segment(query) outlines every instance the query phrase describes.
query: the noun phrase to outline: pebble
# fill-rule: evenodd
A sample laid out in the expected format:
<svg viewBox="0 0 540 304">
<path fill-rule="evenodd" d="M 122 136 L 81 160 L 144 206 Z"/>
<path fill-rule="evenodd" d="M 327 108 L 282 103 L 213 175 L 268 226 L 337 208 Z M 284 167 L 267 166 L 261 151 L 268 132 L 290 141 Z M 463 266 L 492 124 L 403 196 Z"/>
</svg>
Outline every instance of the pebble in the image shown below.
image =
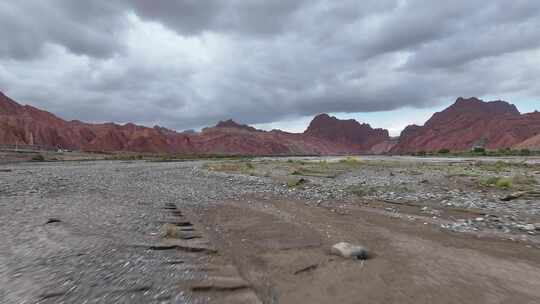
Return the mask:
<svg viewBox="0 0 540 304">
<path fill-rule="evenodd" d="M 532 231 L 536 230 L 536 229 L 535 225 L 531 224 L 526 224 L 528 225 L 523 225 L 522 228 L 523 230 L 528 231 Z"/>
<path fill-rule="evenodd" d="M 331 251 L 332 254 L 340 256 L 346 258 L 353 258 L 357 259 L 364 260 L 368 259 L 369 255 L 368 250 L 364 247 L 360 245 L 354 245 L 350 243 L 345 242 L 341 242 L 332 246 Z"/>
</svg>

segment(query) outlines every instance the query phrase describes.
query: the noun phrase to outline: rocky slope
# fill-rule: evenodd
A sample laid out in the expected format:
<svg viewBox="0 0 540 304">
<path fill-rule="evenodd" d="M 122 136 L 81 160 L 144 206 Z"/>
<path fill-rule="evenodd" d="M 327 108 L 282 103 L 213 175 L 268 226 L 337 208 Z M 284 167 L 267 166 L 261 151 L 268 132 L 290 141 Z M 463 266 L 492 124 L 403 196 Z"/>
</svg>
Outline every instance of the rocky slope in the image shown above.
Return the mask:
<svg viewBox="0 0 540 304">
<path fill-rule="evenodd" d="M 260 155 L 317 155 L 344 154 L 369 152 L 372 147 L 387 149 L 387 146 L 381 145 L 388 137 L 388 131 L 379 129 L 374 130 L 368 125 L 349 120 L 344 122 L 323 114 L 316 118 L 308 130 L 302 134 L 289 133 L 276 130 L 268 132 L 259 130 L 249 126 L 239 124 L 231 120 L 219 122 L 215 127 L 206 128 L 200 133 L 188 132 L 180 133 L 157 126 L 152 128 L 130 124 L 120 125 L 112 123 L 98 124 L 90 124 L 77 121 L 66 121 L 48 112 L 29 106 L 23 106 L 0 93 L 0 144 L 37 145 L 46 146 L 53 149 L 58 148 L 88 151 L 121 151 L 193 154 L 237 154 Z"/>
<path fill-rule="evenodd" d="M 411 125 L 402 132 L 399 142 L 391 151 L 395 153 L 402 153 L 424 151 L 437 151 L 441 149 L 448 149 L 454 151 L 461 151 L 468 150 L 476 146 L 482 146 L 489 149 L 511 148 L 516 146 L 530 138 L 540 134 L 540 113 L 521 114 L 514 105 L 501 101 L 485 102 L 476 98 L 458 98 L 455 103 L 443 111 L 436 113 L 422 126 Z"/>
<path fill-rule="evenodd" d="M 514 149 L 526 149 L 540 151 L 540 134 L 534 136 L 515 146 L 514 145 Z"/>
<path fill-rule="evenodd" d="M 374 129 L 368 124 L 361 124 L 355 120 L 340 120 L 335 117 L 332 117 L 326 114 L 320 114 L 313 119 L 304 134 L 314 137 L 319 138 L 349 146 L 357 147 L 360 150 L 368 150 L 374 146 L 389 140 L 389 134 L 387 130 L 381 129 Z"/>
<path fill-rule="evenodd" d="M 160 127 L 150 128 L 130 124 L 120 125 L 112 123 L 98 124 L 89 124 L 78 121 L 65 121 L 48 112 L 29 106 L 22 106 L 0 93 L 0 144 L 38 145 L 47 147 L 91 151 L 124 151 L 147 152 L 181 152 L 188 153 L 194 150 L 189 141 L 189 137 Z"/>
</svg>

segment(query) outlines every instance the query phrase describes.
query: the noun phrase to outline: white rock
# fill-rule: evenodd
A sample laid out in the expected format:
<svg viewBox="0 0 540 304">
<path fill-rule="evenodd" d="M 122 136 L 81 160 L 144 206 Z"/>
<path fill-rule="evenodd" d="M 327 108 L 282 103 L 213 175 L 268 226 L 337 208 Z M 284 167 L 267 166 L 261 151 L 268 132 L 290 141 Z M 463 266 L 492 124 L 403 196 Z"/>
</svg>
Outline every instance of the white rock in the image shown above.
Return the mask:
<svg viewBox="0 0 540 304">
<path fill-rule="evenodd" d="M 532 224 L 528 224 L 523 226 L 523 230 L 528 231 L 534 231 L 536 229 L 535 225 Z"/>
<path fill-rule="evenodd" d="M 341 242 L 332 246 L 331 251 L 332 254 L 344 257 L 345 258 L 354 258 L 364 260 L 368 258 L 368 250 L 364 247 L 359 245 L 355 245 L 345 242 Z"/>
</svg>

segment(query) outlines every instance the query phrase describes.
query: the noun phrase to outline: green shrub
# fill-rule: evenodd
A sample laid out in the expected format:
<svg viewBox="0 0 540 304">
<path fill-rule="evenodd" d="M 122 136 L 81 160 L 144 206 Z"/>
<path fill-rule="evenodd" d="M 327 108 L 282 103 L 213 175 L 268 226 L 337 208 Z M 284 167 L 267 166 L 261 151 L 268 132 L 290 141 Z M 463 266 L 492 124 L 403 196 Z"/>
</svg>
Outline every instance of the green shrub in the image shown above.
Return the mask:
<svg viewBox="0 0 540 304">
<path fill-rule="evenodd" d="M 34 156 L 33 156 L 31 160 L 37 162 L 41 162 L 45 161 L 45 157 L 43 155 L 39 154 L 38 154 Z"/>
<path fill-rule="evenodd" d="M 508 148 L 501 148 L 497 150 L 497 154 L 500 155 L 510 155 L 512 154 L 512 150 Z"/>
<path fill-rule="evenodd" d="M 528 149 L 521 149 L 519 152 L 520 155 L 523 156 L 527 156 L 531 155 L 531 151 Z"/>
<path fill-rule="evenodd" d="M 441 149 L 437 152 L 440 154 L 446 154 L 450 153 L 450 150 L 445 148 Z"/>
<path fill-rule="evenodd" d="M 361 164 L 361 160 L 357 157 L 354 157 L 350 156 L 343 159 L 342 158 L 339 162 L 339 163 L 352 166 L 359 165 Z"/>
<path fill-rule="evenodd" d="M 501 178 L 496 181 L 495 186 L 498 188 L 503 188 L 508 189 L 512 187 L 513 185 L 512 180 L 507 178 Z"/>
<path fill-rule="evenodd" d="M 287 186 L 290 188 L 298 187 L 307 182 L 308 181 L 303 178 L 289 177 L 287 180 Z"/>
<path fill-rule="evenodd" d="M 489 178 L 484 180 L 479 183 L 483 186 L 500 188 L 507 189 L 512 188 L 513 184 L 512 179 L 501 177 L 491 177 Z"/>
<path fill-rule="evenodd" d="M 475 147 L 473 150 L 474 153 L 478 153 L 481 154 L 486 152 L 486 149 L 482 147 Z"/>
</svg>

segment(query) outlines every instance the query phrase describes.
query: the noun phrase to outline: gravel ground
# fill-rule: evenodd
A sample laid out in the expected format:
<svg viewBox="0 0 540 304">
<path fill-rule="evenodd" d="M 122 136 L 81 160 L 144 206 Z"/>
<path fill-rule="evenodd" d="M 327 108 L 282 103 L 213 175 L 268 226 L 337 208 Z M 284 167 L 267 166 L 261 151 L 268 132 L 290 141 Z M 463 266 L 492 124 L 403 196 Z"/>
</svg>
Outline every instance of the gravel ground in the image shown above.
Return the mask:
<svg viewBox="0 0 540 304">
<path fill-rule="evenodd" d="M 364 202 L 381 201 L 389 203 L 391 208 L 408 205 L 417 206 L 418 212 L 438 218 L 443 210 L 460 210 L 469 211 L 469 216 L 450 218 L 451 222 L 437 223 L 440 228 L 461 232 L 471 232 L 487 230 L 508 234 L 511 239 L 533 239 L 540 243 L 540 167 L 536 158 L 488 158 L 484 159 L 392 157 L 379 157 L 360 157 L 361 162 L 343 170 L 344 165 L 340 167 L 339 160 L 345 158 L 326 158 L 326 163 L 319 164 L 321 159 L 313 158 L 293 158 L 281 160 L 266 159 L 251 161 L 254 168 L 242 173 L 261 177 L 262 180 L 273 181 L 284 186 L 273 190 L 281 196 L 305 200 L 314 205 L 331 206 L 341 202 Z M 512 188 L 506 189 L 490 186 L 481 186 L 480 183 L 491 178 L 503 178 L 511 180 L 515 176 L 526 177 L 530 184 L 526 185 L 515 184 Z M 502 198 L 519 191 L 522 186 L 537 194 L 532 197 L 526 196 L 503 202 Z M 287 178 L 302 178 L 306 181 L 296 187 L 286 187 Z M 295 173 L 300 168 L 307 168 L 307 175 Z M 321 173 L 332 177 L 316 176 Z M 310 170 L 314 170 L 315 174 L 308 174 Z M 336 170 L 340 173 L 333 176 Z"/>
<path fill-rule="evenodd" d="M 451 223 L 441 224 L 441 228 L 459 231 L 491 229 L 537 237 L 539 227 L 534 226 L 540 213 L 540 202 L 536 200 L 518 200 L 501 204 L 499 192 L 474 190 L 459 180 L 450 182 L 444 170 L 424 170 L 419 174 L 412 174 L 401 166 L 371 166 L 359 168 L 332 178 L 305 177 L 309 181 L 300 187 L 291 187 L 272 176 L 253 176 L 235 173 L 209 171 L 203 167 L 209 161 L 179 162 L 147 162 L 95 161 L 90 162 L 24 163 L 0 166 L 0 294 L 0 303 L 188 303 L 192 301 L 176 288 L 179 281 L 202 277 L 206 274 L 190 270 L 181 270 L 169 261 L 179 258 L 173 251 L 148 250 L 148 246 L 159 241 L 160 222 L 169 217 L 162 208 L 167 204 L 174 204 L 181 209 L 193 206 L 201 207 L 229 200 L 238 200 L 253 194 L 260 196 L 299 199 L 310 205 L 357 201 L 359 198 L 348 190 L 352 186 L 380 187 L 381 190 L 363 196 L 364 200 L 386 200 L 421 203 L 421 212 L 437 215 L 437 208 L 471 208 L 484 210 L 485 214 L 481 220 L 468 220 L 456 219 Z M 189 263 L 195 263 L 202 258 L 198 255 L 183 253 L 181 258 Z M 272 161 L 262 160 L 274 172 Z"/>
<path fill-rule="evenodd" d="M 197 273 L 182 271 L 164 262 L 175 257 L 168 251 L 150 251 L 135 245 L 156 243 L 160 226 L 157 222 L 168 217 L 161 208 L 168 203 L 176 204 L 180 209 L 191 204 L 201 205 L 228 198 L 236 198 L 251 192 L 272 192 L 275 186 L 251 177 L 233 176 L 221 173 L 209 173 L 199 169 L 201 163 L 195 162 L 178 163 L 114 162 L 96 162 L 2 165 L 0 176 L 0 303 L 110 303 L 157 303 L 170 297 L 179 303 L 185 302 L 181 296 L 173 294 L 176 282 L 192 278 Z"/>
</svg>

